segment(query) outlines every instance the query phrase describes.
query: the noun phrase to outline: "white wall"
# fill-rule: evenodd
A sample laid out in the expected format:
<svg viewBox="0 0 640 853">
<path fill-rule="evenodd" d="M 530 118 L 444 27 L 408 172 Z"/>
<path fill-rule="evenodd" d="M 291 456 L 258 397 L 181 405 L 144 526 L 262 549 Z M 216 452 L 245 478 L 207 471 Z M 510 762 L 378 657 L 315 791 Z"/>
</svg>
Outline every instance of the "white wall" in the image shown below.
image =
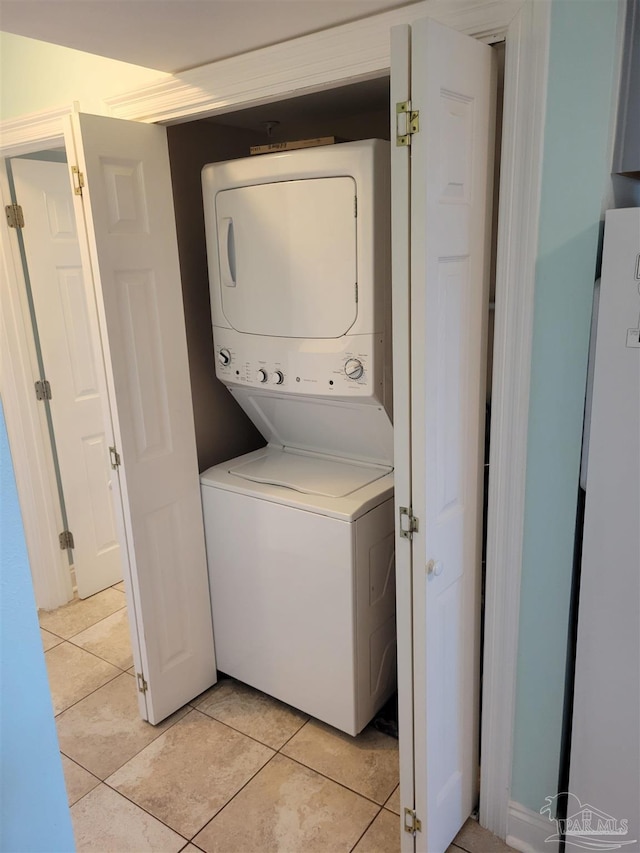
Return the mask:
<svg viewBox="0 0 640 853">
<path fill-rule="evenodd" d="M 105 114 L 104 98 L 171 76 L 166 73 L 3 32 L 0 35 L 0 118 L 4 120 L 32 113 L 64 106 L 78 101 L 83 112 Z"/>
</svg>

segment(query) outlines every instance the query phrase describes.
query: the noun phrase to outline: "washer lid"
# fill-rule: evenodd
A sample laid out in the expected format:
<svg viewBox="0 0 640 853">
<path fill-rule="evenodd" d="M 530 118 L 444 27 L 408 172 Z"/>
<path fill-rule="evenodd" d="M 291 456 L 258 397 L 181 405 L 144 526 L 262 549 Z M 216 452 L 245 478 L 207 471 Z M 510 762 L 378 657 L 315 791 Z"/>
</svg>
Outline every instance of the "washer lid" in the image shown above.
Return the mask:
<svg viewBox="0 0 640 853">
<path fill-rule="evenodd" d="M 344 497 L 390 473 L 391 468 L 379 466 L 359 464 L 306 454 L 287 449 L 279 450 L 268 448 L 260 458 L 250 460 L 229 468 L 229 473 L 250 481 L 284 487 L 306 494 L 335 498 Z"/>
<path fill-rule="evenodd" d="M 294 394 L 286 395 L 258 389 L 228 386 L 229 390 L 270 445 L 332 457 L 344 458 L 351 462 L 386 466 L 390 471 L 393 465 L 393 427 L 388 414 L 381 405 L 348 400 L 335 400 L 322 397 L 314 398 Z"/>
</svg>

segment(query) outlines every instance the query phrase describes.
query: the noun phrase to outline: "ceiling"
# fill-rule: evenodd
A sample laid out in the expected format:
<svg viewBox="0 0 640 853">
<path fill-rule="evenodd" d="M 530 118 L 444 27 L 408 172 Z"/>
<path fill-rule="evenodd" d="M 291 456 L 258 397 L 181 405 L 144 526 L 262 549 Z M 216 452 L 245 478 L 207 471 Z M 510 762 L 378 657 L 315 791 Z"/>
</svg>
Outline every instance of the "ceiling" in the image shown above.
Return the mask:
<svg viewBox="0 0 640 853">
<path fill-rule="evenodd" d="M 393 7 L 407 5 L 406 0 L 0 0 L 0 30 L 163 71 L 174 73 L 370 15 Z"/>
</svg>

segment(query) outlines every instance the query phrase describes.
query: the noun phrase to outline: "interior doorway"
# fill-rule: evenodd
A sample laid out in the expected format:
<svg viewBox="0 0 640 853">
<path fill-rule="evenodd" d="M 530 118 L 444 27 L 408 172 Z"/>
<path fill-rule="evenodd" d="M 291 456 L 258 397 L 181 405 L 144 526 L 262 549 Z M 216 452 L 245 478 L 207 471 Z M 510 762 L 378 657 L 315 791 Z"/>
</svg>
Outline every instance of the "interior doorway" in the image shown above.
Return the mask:
<svg viewBox="0 0 640 853">
<path fill-rule="evenodd" d="M 27 326 L 31 328 L 34 357 L 34 389 L 42 408 L 42 442 L 49 453 L 58 501 L 56 508 L 61 524 L 58 534 L 60 548 L 68 557 L 68 573 L 62 567 L 59 586 L 67 596 L 52 602 L 43 583 L 42 572 L 50 572 L 52 567 L 32 566 L 38 608 L 61 605 L 74 596 L 85 598 L 122 581 L 122 569 L 113 509 L 109 452 L 104 430 L 107 407 L 102 353 L 94 306 L 84 281 L 65 151 L 57 149 L 7 159 L 6 166 L 13 206 L 19 212 L 16 231 L 23 271 L 24 290 L 21 297 Z"/>
</svg>

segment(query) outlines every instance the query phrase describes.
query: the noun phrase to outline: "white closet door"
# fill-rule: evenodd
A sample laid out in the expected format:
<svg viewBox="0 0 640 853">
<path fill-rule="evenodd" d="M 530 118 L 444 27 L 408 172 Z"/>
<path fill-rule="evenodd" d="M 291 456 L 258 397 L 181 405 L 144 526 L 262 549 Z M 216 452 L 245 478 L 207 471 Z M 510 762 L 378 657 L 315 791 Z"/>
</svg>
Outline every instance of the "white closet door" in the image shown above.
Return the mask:
<svg viewBox="0 0 640 853">
<path fill-rule="evenodd" d="M 68 523 L 74 538 L 73 561 L 79 598 L 85 598 L 123 579 L 111 490 L 112 481 L 109 454 L 110 437 L 105 434 L 106 387 L 91 283 L 87 289 L 82 269 L 67 164 L 27 159 L 13 159 L 12 164 L 16 196 L 25 213 L 25 226 L 22 232 L 46 378 L 52 386 L 51 413 Z"/>
<path fill-rule="evenodd" d="M 397 32 L 392 42 L 392 87 L 400 100 L 410 100 L 411 110 L 419 112 L 419 130 L 412 136 L 410 154 L 395 154 L 395 172 L 410 171 L 410 247 L 411 473 L 398 478 L 403 483 L 411 482 L 411 493 L 398 494 L 398 504 L 411 505 L 419 525 L 410 544 L 400 538 L 398 548 L 412 549 L 415 811 L 422 828 L 416 833 L 416 849 L 437 853 L 445 850 L 476 804 L 478 777 L 480 617 L 483 452 L 490 226 L 491 172 L 495 102 L 495 74 L 491 48 L 427 19 Z M 401 95 L 395 85 L 410 65 L 410 90 Z M 405 251 L 406 236 L 397 229 L 394 250 Z M 394 280 L 394 289 L 404 285 Z"/>
<path fill-rule="evenodd" d="M 129 569 L 125 574 L 129 604 L 138 640 L 134 656 L 148 687 L 141 695 L 141 712 L 155 724 L 215 682 L 216 674 L 194 428 L 168 154 L 165 128 L 89 115 L 73 116 L 71 148 L 75 144 L 75 160 L 85 180 L 82 196 L 77 196 L 85 221 L 89 255 L 100 320 L 116 446 L 122 462 L 117 472 L 122 511 L 122 531 Z"/>
</svg>

